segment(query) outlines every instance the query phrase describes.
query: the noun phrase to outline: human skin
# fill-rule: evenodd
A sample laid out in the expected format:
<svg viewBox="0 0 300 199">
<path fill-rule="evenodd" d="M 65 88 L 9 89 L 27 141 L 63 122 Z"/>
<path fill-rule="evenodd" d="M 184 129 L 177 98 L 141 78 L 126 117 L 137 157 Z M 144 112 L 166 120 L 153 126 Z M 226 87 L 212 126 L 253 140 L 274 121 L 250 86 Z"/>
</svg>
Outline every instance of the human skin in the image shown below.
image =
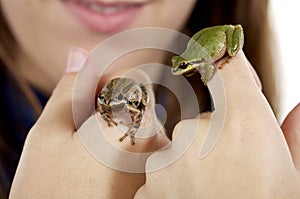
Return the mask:
<svg viewBox="0 0 300 199">
<path fill-rule="evenodd" d="M 96 0 L 94 1 L 110 4 L 118 2 L 145 2 L 145 6 L 141 9 L 135 19 L 125 26 L 113 31 L 96 31 L 87 26 L 75 17 L 64 5 L 62 0 L 1 0 L 1 7 L 11 29 L 16 37 L 19 48 L 15 58 L 18 68 L 29 82 L 43 93 L 49 96 L 64 71 L 65 63 L 69 50 L 75 46 L 80 46 L 90 51 L 95 46 L 113 34 L 122 31 L 134 28 L 147 27 L 160 27 L 181 30 L 185 23 L 196 1 L 192 0 L 179 1 L 161 0 Z M 120 74 L 129 68 L 141 64 L 153 62 L 163 63 L 165 60 L 165 56 L 162 52 L 146 50 L 133 53 L 130 55 L 120 58 L 110 66 L 110 70 L 107 74 L 109 80 L 119 72 Z M 80 0 L 83 2 L 89 1 L 87 0 Z"/>
<path fill-rule="evenodd" d="M 199 119 L 188 120 L 180 122 L 174 131 L 175 137 L 179 133 L 185 134 L 191 131 L 190 127 L 198 123 L 200 128 L 192 145 L 177 161 L 170 166 L 154 172 L 146 173 L 146 183 L 136 194 L 135 198 L 214 198 L 290 198 L 300 198 L 300 174 L 299 170 L 300 164 L 300 152 L 299 148 L 300 134 L 299 122 L 300 116 L 299 104 L 284 122 L 282 132 L 267 102 L 256 83 L 249 69 L 249 64 L 243 53 L 239 53 L 236 57 L 231 59 L 220 71 L 224 84 L 226 95 L 226 111 L 225 124 L 220 138 L 211 153 L 203 159 L 199 159 L 199 152 L 211 119 L 211 114 L 207 114 Z M 163 158 L 165 154 L 159 152 L 148 158 L 146 166 L 151 163 Z"/>
<path fill-rule="evenodd" d="M 196 141 L 183 157 L 166 169 L 153 173 L 147 174 L 147 183 L 138 193 L 136 197 L 146 198 L 156 193 L 160 193 L 160 197 L 167 195 L 168 197 L 189 194 L 205 194 L 209 199 L 218 194 L 223 197 L 234 198 L 238 192 L 249 197 L 257 198 L 261 197 L 296 198 L 297 191 L 295 187 L 299 187 L 299 136 L 299 127 L 295 121 L 299 121 L 299 107 L 293 112 L 283 125 L 285 140 L 281 133 L 280 128 L 262 95 L 255 88 L 248 75 L 245 79 L 232 75 L 242 71 L 229 69 L 235 58 L 221 71 L 227 87 L 229 100 L 226 126 L 218 144 L 211 154 L 200 162 L 196 157 L 198 151 L 209 121 L 209 117 L 191 121 L 183 121 L 181 125 L 200 122 L 203 127 L 199 132 Z M 40 118 L 28 135 L 12 188 L 11 198 L 131 198 L 145 181 L 145 174 L 131 174 L 115 171 L 99 163 L 87 152 L 80 142 L 73 123 L 71 105 L 71 93 L 76 74 L 66 74 L 61 80 Z M 20 48 L 16 58 L 18 66 L 28 81 L 43 92 L 49 94 L 53 89 L 63 73 L 67 53 L 71 47 L 79 45 L 89 50 L 112 34 L 95 32 L 87 28 L 78 21 L 62 7 L 59 1 L 47 0 L 1 0 L 1 6 L 18 42 Z M 136 20 L 125 29 L 148 26 L 156 26 L 180 29 L 195 1 L 178 1 L 175 5 L 173 1 L 162 0 L 151 3 Z M 121 59 L 112 66 L 112 72 L 116 69 L 121 72 L 130 66 L 163 60 L 163 55 L 143 54 L 131 56 Z M 136 147 L 136 151 L 146 151 L 154 145 L 159 146 L 164 145 L 167 141 L 162 137 L 158 137 L 154 140 L 148 141 Z M 171 180 L 173 188 L 166 187 L 165 180 Z M 246 66 L 245 60 L 237 57 L 242 66 Z M 241 85 L 245 85 L 241 94 Z M 254 96 L 256 100 L 248 102 Z M 167 188 L 160 192 L 162 186 Z M 264 136 L 263 132 L 267 132 L 268 136 Z M 244 72 L 249 75 L 244 67 Z M 122 68 L 118 67 L 122 62 Z M 141 59 L 132 59 L 137 57 Z"/>
<path fill-rule="evenodd" d="M 62 1 L 58 0 L 1 0 L 1 9 L 17 42 L 17 47 L 14 56 L 15 66 L 22 76 L 28 81 L 29 85 L 38 90 L 46 96 L 50 96 L 53 90 L 61 77 L 64 73 L 67 56 L 70 49 L 76 46 L 82 46 L 89 51 L 104 40 L 116 33 L 134 28 L 148 27 L 149 26 L 168 28 L 176 30 L 181 30 L 185 23 L 196 1 L 194 0 L 179 1 L 175 4 L 169 0 L 142 0 L 146 3 L 135 19 L 125 26 L 115 31 L 96 31 L 87 26 L 80 21 L 62 5 Z M 106 83 L 105 81 L 121 74 L 133 67 L 141 64 L 154 62 L 161 63 L 165 63 L 165 55 L 162 51 L 146 50 L 134 52 L 120 58 L 110 65 L 108 70 L 100 81 L 100 85 Z M 130 174 L 120 173 L 118 183 L 127 191 L 124 196 L 130 198 L 139 186 L 144 183 L 145 178 L 144 174 Z M 108 4 L 118 2 L 143 2 L 140 0 L 102 0 Z M 44 151 L 51 150 L 57 145 L 45 144 L 42 140 Z M 51 125 L 52 122 L 44 122 L 49 124 L 48 128 L 53 128 L 53 132 L 58 130 L 59 123 Z M 83 168 L 78 165 L 83 161 L 75 158 L 74 160 L 79 167 L 73 168 L 80 173 Z M 108 168 L 98 165 L 97 168 L 91 169 L 100 173 Z M 38 164 L 41 168 L 47 169 L 47 160 L 39 159 L 44 162 L 42 166 Z M 85 181 L 81 181 L 87 184 L 94 184 L 92 179 Z M 80 144 L 78 150 L 78 154 L 85 150 Z M 60 142 L 59 136 L 49 140 Z M 49 108 L 43 111 L 47 116 Z M 98 181 L 95 185 L 96 186 L 104 181 Z M 105 181 L 110 178 L 108 173 L 108 177 L 104 177 Z M 45 186 L 48 186 L 49 181 L 45 181 Z M 53 180 L 53 185 L 60 185 Z M 40 129 L 38 123 L 34 128 Z M 35 172 L 24 173 L 35 175 Z M 67 110 L 63 115 L 67 114 L 71 110 Z M 79 144 L 77 134 L 75 140 Z M 79 181 L 83 176 L 77 176 Z M 107 194 L 102 190 L 101 194 Z M 117 49 L 119 46 L 112 46 Z M 40 189 L 44 192 L 47 189 Z M 71 104 L 70 99 L 66 99 Z M 66 144 L 65 149 L 69 149 Z M 112 171 L 112 175 L 117 174 Z M 39 186 L 44 185 L 41 182 Z M 33 149 L 36 147 L 28 147 Z M 114 191 L 118 192 L 118 188 Z"/>
<path fill-rule="evenodd" d="M 40 117 L 29 133 L 27 137 L 17 171 L 11 189 L 10 198 L 132 198 L 140 186 L 144 184 L 145 180 L 145 173 L 128 173 L 115 170 L 103 164 L 94 158 L 86 149 L 80 139 L 75 126 L 72 111 L 72 102 L 73 88 L 76 77 L 74 71 L 78 70 L 79 62 L 83 63 L 84 53 L 81 49 L 75 53 L 74 49 L 70 51 L 76 54 L 69 60 L 68 65 L 73 66 L 68 68 L 68 74 L 63 76 L 61 80 L 58 84 Z M 159 133 L 150 139 L 138 140 L 136 144 L 133 148 L 130 143 L 130 139 L 126 139 L 121 144 L 118 140 L 119 136 L 123 133 L 116 128 L 109 128 L 98 113 L 91 117 L 97 117 L 106 137 L 110 139 L 111 143 L 128 151 L 137 152 L 144 152 L 153 151 L 164 146 L 169 142 L 168 138 Z M 146 111 L 145 115 L 150 114 L 154 119 L 152 111 Z"/>
<path fill-rule="evenodd" d="M 158 171 L 146 173 L 146 184 L 143 174 L 131 174 L 117 171 L 105 166 L 86 151 L 79 139 L 72 116 L 71 104 L 73 87 L 76 76 L 74 73 L 64 75 L 59 83 L 40 118 L 28 135 L 12 187 L 10 198 L 132 198 L 135 194 L 135 198 L 233 198 L 299 198 L 300 175 L 299 177 L 300 160 L 299 145 L 300 141 L 299 128 L 300 111 L 298 106 L 284 122 L 284 131 L 283 133 L 251 72 L 249 63 L 242 52 L 224 65 L 221 74 L 223 79 L 227 97 L 225 125 L 218 143 L 210 154 L 204 159 L 199 159 L 199 151 L 210 121 L 210 113 L 197 119 L 185 120 L 179 123 L 174 131 L 175 140 L 178 133 L 188 133 L 194 130 L 189 128 L 195 124 L 201 124 L 194 141 L 190 147 L 179 159 L 169 166 Z M 147 151 L 165 145 L 168 141 L 160 135 L 153 139 L 145 141 L 136 146 L 133 152 Z M 148 162 L 155 161 L 160 156 L 159 152 L 149 157 Z M 117 144 L 124 149 L 131 145 Z M 112 142 L 116 136 L 107 136 Z M 112 131 L 107 131 L 107 135 Z"/>
</svg>

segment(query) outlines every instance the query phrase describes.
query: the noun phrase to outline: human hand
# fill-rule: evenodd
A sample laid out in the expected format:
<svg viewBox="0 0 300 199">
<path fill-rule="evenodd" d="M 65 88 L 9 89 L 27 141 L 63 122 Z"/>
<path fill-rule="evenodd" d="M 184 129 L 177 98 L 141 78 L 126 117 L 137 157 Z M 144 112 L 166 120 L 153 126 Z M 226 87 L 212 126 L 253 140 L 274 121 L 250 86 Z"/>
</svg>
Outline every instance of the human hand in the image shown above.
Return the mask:
<svg viewBox="0 0 300 199">
<path fill-rule="evenodd" d="M 251 66 L 241 51 L 237 56 L 233 58 L 220 70 L 226 93 L 226 116 L 222 133 L 217 143 L 209 155 L 203 159 L 199 159 L 199 153 L 212 116 L 208 114 L 198 119 L 193 119 L 180 122 L 174 131 L 175 140 L 181 134 L 187 135 L 193 131 L 191 127 L 200 126 L 194 141 L 188 150 L 172 165 L 157 171 L 146 173 L 146 183 L 139 190 L 135 196 L 136 199 L 141 198 L 243 198 L 300 198 L 300 192 L 300 127 L 299 123 L 300 117 L 300 105 L 291 113 L 282 126 L 283 132 L 276 120 L 268 103 L 262 94 L 259 87 L 251 73 Z M 168 151 L 158 152 L 148 158 L 146 168 L 166 158 L 170 155 L 176 146 L 172 146 Z"/>
<path fill-rule="evenodd" d="M 75 48 L 70 55 L 67 72 L 61 79 L 54 91 L 39 119 L 30 131 L 28 135 L 11 189 L 10 198 L 97 198 L 132 198 L 140 186 L 144 184 L 145 178 L 144 173 L 128 173 L 115 170 L 104 165 L 91 156 L 81 142 L 79 136 L 76 131 L 72 113 L 72 99 L 74 83 L 78 72 L 87 56 L 87 53 L 82 49 Z M 133 152 L 137 152 L 151 151 L 158 147 L 159 148 L 168 142 L 167 138 L 159 134 L 151 139 L 139 140 L 131 150 Z M 103 127 L 107 132 L 106 136 L 120 148 L 130 145 L 129 139 L 124 140 L 124 142 L 120 143 L 114 139 L 120 133 L 117 128 L 113 128 Z M 108 126 L 104 123 L 103 126 Z"/>
</svg>

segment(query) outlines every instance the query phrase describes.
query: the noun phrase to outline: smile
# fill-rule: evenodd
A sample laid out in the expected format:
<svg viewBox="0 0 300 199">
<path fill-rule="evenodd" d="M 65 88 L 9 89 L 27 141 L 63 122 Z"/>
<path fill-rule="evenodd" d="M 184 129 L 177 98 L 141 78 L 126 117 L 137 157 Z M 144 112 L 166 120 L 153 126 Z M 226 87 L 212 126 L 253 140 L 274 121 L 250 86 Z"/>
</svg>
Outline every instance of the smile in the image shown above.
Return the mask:
<svg viewBox="0 0 300 199">
<path fill-rule="evenodd" d="M 77 19 L 84 25 L 92 30 L 99 32 L 107 33 L 119 31 L 128 26 L 135 21 L 138 17 L 138 15 L 146 4 L 146 2 L 119 2 L 107 3 L 103 1 L 87 0 L 60 0 L 64 4 L 68 11 L 70 11 L 76 19 Z"/>
</svg>

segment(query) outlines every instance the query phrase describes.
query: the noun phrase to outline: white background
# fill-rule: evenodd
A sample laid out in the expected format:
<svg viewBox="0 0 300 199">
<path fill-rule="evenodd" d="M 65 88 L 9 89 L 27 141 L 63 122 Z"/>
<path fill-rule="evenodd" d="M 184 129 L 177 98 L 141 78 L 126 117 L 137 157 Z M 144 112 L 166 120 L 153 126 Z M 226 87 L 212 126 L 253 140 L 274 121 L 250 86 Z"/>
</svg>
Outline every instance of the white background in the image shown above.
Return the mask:
<svg viewBox="0 0 300 199">
<path fill-rule="evenodd" d="M 281 105 L 282 109 L 279 114 L 279 118 L 280 122 L 284 119 L 290 110 L 300 102 L 300 62 L 299 64 L 300 56 L 300 0 L 270 0 L 270 11 L 271 25 L 273 29 L 276 43 L 277 47 L 277 53 L 279 57 L 277 66 L 280 67 L 277 82 L 281 87 L 281 93 L 280 93 L 282 100 Z"/>
</svg>

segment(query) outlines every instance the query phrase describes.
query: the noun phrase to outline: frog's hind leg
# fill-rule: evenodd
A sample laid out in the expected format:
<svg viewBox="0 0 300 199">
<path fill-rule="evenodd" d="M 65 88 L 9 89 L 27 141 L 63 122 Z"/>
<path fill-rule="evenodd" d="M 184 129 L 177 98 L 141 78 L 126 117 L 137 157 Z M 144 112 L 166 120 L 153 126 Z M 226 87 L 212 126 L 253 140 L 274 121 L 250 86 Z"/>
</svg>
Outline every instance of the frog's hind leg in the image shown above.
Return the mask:
<svg viewBox="0 0 300 199">
<path fill-rule="evenodd" d="M 128 130 L 131 140 L 131 145 L 135 145 L 135 135 L 140 125 L 133 124 L 135 125 L 131 126 L 129 130 Z"/>
<path fill-rule="evenodd" d="M 231 57 L 229 56 L 225 56 L 225 57 L 219 60 L 218 61 L 216 64 L 216 65 L 218 69 L 222 69 L 224 65 L 224 64 L 229 63 Z"/>
<path fill-rule="evenodd" d="M 133 131 L 135 132 L 131 132 L 130 135 L 131 141 L 131 145 L 135 145 L 135 136 L 136 130 Z"/>
<path fill-rule="evenodd" d="M 227 49 L 228 55 L 232 57 L 236 55 L 242 48 L 244 44 L 244 36 L 243 29 L 241 25 L 237 25 L 233 27 L 235 28 L 229 28 L 226 32 L 227 45 Z"/>
</svg>

